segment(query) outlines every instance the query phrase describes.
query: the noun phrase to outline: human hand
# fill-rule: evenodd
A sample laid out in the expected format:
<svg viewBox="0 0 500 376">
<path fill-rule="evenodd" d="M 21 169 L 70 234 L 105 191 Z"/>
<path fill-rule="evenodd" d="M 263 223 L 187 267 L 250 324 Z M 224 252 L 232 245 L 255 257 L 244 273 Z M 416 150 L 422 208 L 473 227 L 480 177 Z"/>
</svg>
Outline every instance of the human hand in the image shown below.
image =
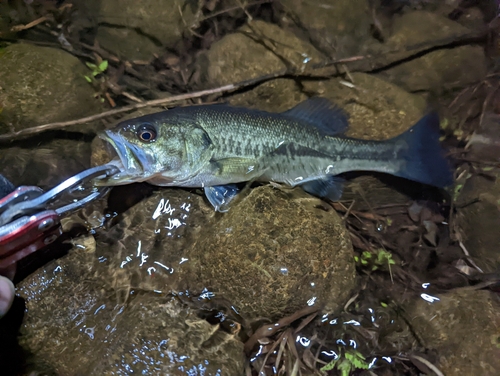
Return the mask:
<svg viewBox="0 0 500 376">
<path fill-rule="evenodd" d="M 0 318 L 2 318 L 9 310 L 11 306 L 14 299 L 15 293 L 15 289 L 13 284 L 11 280 L 6 277 L 0 275 Z"/>
</svg>

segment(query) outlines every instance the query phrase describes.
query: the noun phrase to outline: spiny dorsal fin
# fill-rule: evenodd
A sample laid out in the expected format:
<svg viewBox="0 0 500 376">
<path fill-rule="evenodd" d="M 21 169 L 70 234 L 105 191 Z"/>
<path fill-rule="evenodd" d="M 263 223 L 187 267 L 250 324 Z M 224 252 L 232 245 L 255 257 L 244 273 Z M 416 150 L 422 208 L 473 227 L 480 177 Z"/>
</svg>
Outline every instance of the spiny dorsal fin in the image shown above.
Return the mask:
<svg viewBox="0 0 500 376">
<path fill-rule="evenodd" d="M 282 113 L 284 115 L 294 119 L 303 121 L 316 128 L 326 135 L 333 136 L 344 133 L 347 129 L 349 124 L 348 120 L 348 116 L 346 112 L 325 98 L 314 97 L 309 99 Z"/>
</svg>

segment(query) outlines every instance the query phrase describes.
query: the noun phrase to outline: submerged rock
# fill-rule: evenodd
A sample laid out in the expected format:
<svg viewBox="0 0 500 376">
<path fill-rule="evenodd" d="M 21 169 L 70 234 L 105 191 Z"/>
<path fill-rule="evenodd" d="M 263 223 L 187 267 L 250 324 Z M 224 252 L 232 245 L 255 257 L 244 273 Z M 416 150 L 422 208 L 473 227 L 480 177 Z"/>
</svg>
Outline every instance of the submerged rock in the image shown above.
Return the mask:
<svg viewBox="0 0 500 376">
<path fill-rule="evenodd" d="M 243 317 L 282 317 L 308 305 L 326 306 L 327 311 L 336 309 L 347 300 L 355 283 L 355 269 L 350 236 L 338 214 L 322 201 L 307 194 L 300 189 L 282 191 L 268 186 L 253 188 L 248 195 L 232 205 L 228 213 L 223 214 L 189 251 L 189 256 L 194 273 L 192 285 L 205 286 L 217 296 L 227 299 Z"/>
<path fill-rule="evenodd" d="M 182 189 L 159 189 L 123 212 L 128 200 L 133 199 L 131 192 L 125 192 L 123 187 L 117 198 L 112 191 L 109 200 L 111 211 L 123 213 L 114 218 L 109 229 L 98 233 L 96 255 L 106 267 L 113 271 L 117 288 L 126 293 L 129 288 L 135 288 L 145 291 L 160 291 L 168 293 L 186 290 L 186 285 L 184 274 L 192 260 L 188 253 L 194 241 L 201 235 L 206 236 L 204 231 L 214 211 L 204 202 L 203 196 L 194 194 Z"/>
<path fill-rule="evenodd" d="M 83 76 L 88 74 L 88 69 L 74 56 L 62 50 L 48 47 L 40 47 L 30 44 L 19 43 L 11 45 L 0 51 L 0 103 L 3 109 L 0 115 L 0 134 L 6 133 L 51 122 L 71 120 L 100 112 L 101 106 L 94 96 L 94 91 Z"/>
<path fill-rule="evenodd" d="M 147 289 L 134 289 L 129 279 L 127 285 L 120 284 L 128 280 L 119 278 L 113 268 L 100 257 L 98 264 L 93 237 L 89 237 L 74 241 L 76 248 L 67 256 L 51 263 L 24 280 L 18 286 L 18 293 L 26 300 L 27 310 L 21 331 L 20 344 L 26 352 L 31 353 L 28 370 L 45 374 L 127 374 L 131 373 L 148 374 L 190 375 L 238 375 L 243 373 L 244 360 L 243 345 L 235 336 L 198 317 L 197 312 L 168 295 Z M 138 250 L 132 249 L 134 256 Z"/>
<path fill-rule="evenodd" d="M 497 375 L 500 368 L 500 305 L 493 292 L 485 291 L 457 290 L 436 296 L 440 300 L 430 303 L 422 299 L 405 309 L 411 315 L 410 324 L 425 348 L 436 350 L 439 357 L 436 365 L 446 376 L 477 375 L 492 376 Z"/>
</svg>

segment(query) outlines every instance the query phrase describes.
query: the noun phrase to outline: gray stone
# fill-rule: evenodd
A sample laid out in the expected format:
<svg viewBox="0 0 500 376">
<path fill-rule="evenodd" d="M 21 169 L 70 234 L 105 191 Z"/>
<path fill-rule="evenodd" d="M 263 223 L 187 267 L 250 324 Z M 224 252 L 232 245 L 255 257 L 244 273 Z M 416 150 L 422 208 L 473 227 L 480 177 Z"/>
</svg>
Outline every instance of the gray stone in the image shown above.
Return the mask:
<svg viewBox="0 0 500 376">
<path fill-rule="evenodd" d="M 83 77 L 90 72 L 76 57 L 59 49 L 43 47 L 20 43 L 9 46 L 0 52 L 0 103 L 3 109 L 0 115 L 0 134 L 31 127 L 45 123 L 71 120 L 97 113 L 101 111 L 101 105 L 94 96 L 94 90 Z"/>
<path fill-rule="evenodd" d="M 433 41 L 444 40 L 450 38 L 463 36 L 471 32 L 469 29 L 446 17 L 427 11 L 414 11 L 403 14 L 395 19 L 393 23 L 393 32 L 386 42 L 389 48 L 393 49 L 409 47 L 413 47 Z"/>
<path fill-rule="evenodd" d="M 252 90 L 231 96 L 227 99 L 231 105 L 257 109 L 272 112 L 283 112 L 293 107 L 299 103 L 309 98 L 301 89 L 297 82 L 294 79 L 280 78 L 265 82 Z"/>
<path fill-rule="evenodd" d="M 426 106 L 425 99 L 419 95 L 412 94 L 386 80 L 363 73 L 351 73 L 352 85 L 338 79 L 317 82 L 313 81 L 304 83 L 304 87 L 308 92 L 323 96 L 331 100 L 349 113 L 350 126 L 347 135 L 357 138 L 379 140 L 391 138 L 401 134 L 417 122 L 424 113 Z"/>
<path fill-rule="evenodd" d="M 196 238 L 202 234 L 206 237 L 205 229 L 214 213 L 213 209 L 206 204 L 203 196 L 190 193 L 182 189 L 167 189 L 163 188 L 133 206 L 115 220 L 113 225 L 98 238 L 96 254 L 103 259 L 116 277 L 116 286 L 130 286 L 145 291 L 160 291 L 168 292 L 186 291 L 185 274 L 190 271 L 189 266 L 193 259 L 187 254 Z M 126 194 L 119 197 L 120 202 L 126 203 L 129 199 Z"/>
<path fill-rule="evenodd" d="M 96 38 L 100 45 L 105 49 L 112 52 L 120 58 L 130 60 L 143 60 L 148 61 L 152 59 L 154 54 L 159 53 L 164 49 L 159 45 L 158 45 L 149 38 L 139 33 L 134 29 L 119 27 L 109 27 L 100 25 L 96 37 Z"/>
<path fill-rule="evenodd" d="M 430 91 L 437 92 L 464 87 L 478 82 L 485 78 L 487 71 L 487 60 L 482 47 L 478 46 L 462 46 L 450 49 L 442 49 L 431 52 L 413 60 L 403 63 L 380 74 L 380 76 L 396 84 L 409 91 Z"/>
<path fill-rule="evenodd" d="M 477 265 L 485 272 L 496 273 L 500 265 L 500 254 L 497 249 L 500 242 L 500 234 L 498 230 L 500 227 L 500 173 L 498 171 L 485 171 L 486 174 L 493 176 L 494 180 L 480 175 L 473 176 L 466 181 L 456 204 L 459 208 L 457 211 L 456 221 L 467 250 Z"/>
<path fill-rule="evenodd" d="M 461 192 L 456 199 L 457 214 L 455 221 L 465 246 L 475 263 L 485 272 L 496 273 L 500 267 L 500 254 L 497 249 L 500 242 L 500 192 L 500 170 L 493 165 L 500 160 L 500 115 L 489 112 L 485 112 L 481 123 L 469 140 L 468 159 L 489 162 L 493 166 L 484 166 L 483 174 L 475 173 L 470 174 L 464 173 L 460 174 L 462 178 L 457 181 L 456 192 Z"/>
<path fill-rule="evenodd" d="M 452 48 L 438 49 L 384 71 L 379 75 L 409 91 L 438 91 L 444 89 L 460 88 L 481 80 L 486 75 L 487 67 L 486 58 L 482 47 L 468 45 Z M 405 57 L 404 54 L 420 52 L 422 46 L 429 45 L 449 44 L 454 40 L 458 40 L 472 34 L 471 30 L 448 18 L 437 14 L 425 11 L 413 11 L 405 14 L 395 20 L 393 26 L 393 32 L 384 46 L 384 50 L 391 51 L 401 51 L 401 58 Z"/>
<path fill-rule="evenodd" d="M 370 39 L 370 26 L 372 22 L 368 0 L 339 0 L 327 2 L 312 0 L 282 0 L 281 3 L 288 14 L 282 21 L 285 23 L 295 24 L 298 19 L 302 29 L 306 29 L 309 36 L 320 49 L 333 52 L 338 57 L 357 53 L 361 48 L 366 39 Z"/>
<path fill-rule="evenodd" d="M 266 23 L 262 21 L 254 21 L 241 28 L 235 33 L 226 36 L 212 45 L 209 51 L 198 59 L 198 64 L 202 70 L 202 74 L 207 84 L 211 86 L 227 84 L 254 78 L 288 68 L 299 70 L 304 69 L 307 64 L 319 63 L 325 59 L 313 46 L 290 33 L 285 31 L 276 25 Z"/>
<path fill-rule="evenodd" d="M 355 270 L 350 236 L 338 214 L 322 201 L 307 194 L 300 189 L 284 190 L 275 189 L 270 186 L 253 188 L 247 196 L 233 204 L 229 212 L 221 215 L 209 230 L 205 230 L 205 235 L 198 240 L 188 253 L 194 273 L 193 284 L 205 286 L 217 296 L 223 297 L 233 304 L 243 317 L 263 317 L 279 318 L 312 304 L 323 306 L 328 310 L 334 310 L 346 302 L 355 284 Z"/>
<path fill-rule="evenodd" d="M 429 304 L 426 300 L 419 300 L 404 310 L 409 313 L 410 324 L 416 334 L 426 348 L 435 350 L 439 356 L 437 366 L 444 375 L 451 376 L 473 375 L 496 376 L 500 367 L 500 305 L 498 299 L 492 292 L 486 291 L 458 290 L 438 295 L 439 300 Z"/>
<path fill-rule="evenodd" d="M 143 34 L 154 39 L 162 45 L 168 47 L 174 47 L 177 42 L 181 39 L 183 32 L 187 32 L 190 27 L 194 26 L 196 21 L 194 15 L 196 5 L 189 1 L 179 0 L 108 0 L 104 1 L 96 0 L 90 0 L 87 5 L 89 12 L 95 16 L 99 24 L 105 24 L 109 26 L 120 26 L 132 29 L 138 29 Z M 141 46 L 135 46 L 135 48 L 141 48 Z"/>
</svg>

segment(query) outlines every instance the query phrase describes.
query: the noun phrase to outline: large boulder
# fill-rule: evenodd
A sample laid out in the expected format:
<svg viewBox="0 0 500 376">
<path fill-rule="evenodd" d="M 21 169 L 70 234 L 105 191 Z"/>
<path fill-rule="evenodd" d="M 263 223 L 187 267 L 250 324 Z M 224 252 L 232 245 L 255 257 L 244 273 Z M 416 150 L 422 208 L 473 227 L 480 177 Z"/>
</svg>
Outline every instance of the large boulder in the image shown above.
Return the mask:
<svg viewBox="0 0 500 376">
<path fill-rule="evenodd" d="M 92 0 L 83 4 L 100 26 L 97 36 L 97 41 L 102 42 L 105 47 L 122 56 L 130 59 L 147 58 L 154 52 L 161 50 L 161 46 L 171 48 L 182 39 L 183 32 L 187 32 L 189 28 L 195 26 L 195 21 L 196 2 L 181 0 L 108 0 L 104 1 Z"/>
<path fill-rule="evenodd" d="M 253 189 L 248 196 L 233 204 L 229 212 L 222 215 L 191 249 L 188 256 L 194 271 L 194 285 L 205 286 L 212 292 L 229 300 L 244 317 L 271 317 L 275 319 L 294 312 L 309 305 L 325 306 L 327 310 L 334 310 L 346 302 L 355 284 L 355 274 L 353 254 L 349 234 L 339 215 L 326 204 L 298 189 L 284 191 L 266 186 Z"/>
<path fill-rule="evenodd" d="M 288 68 L 298 70 L 303 69 L 309 64 L 319 63 L 324 59 L 321 53 L 306 41 L 300 39 L 290 32 L 285 31 L 278 26 L 261 21 L 253 21 L 232 34 L 227 35 L 219 41 L 214 43 L 206 54 L 200 55 L 198 62 L 207 85 L 214 86 L 227 84 L 254 78 Z"/>
<path fill-rule="evenodd" d="M 419 300 L 404 309 L 411 315 L 409 323 L 424 347 L 430 350 L 435 350 L 439 357 L 436 365 L 444 375 L 451 376 L 471 375 L 496 376 L 500 367 L 500 304 L 492 292 L 484 291 L 457 290 L 429 298 Z"/>
<path fill-rule="evenodd" d="M 20 43 L 11 45 L 0 51 L 0 106 L 3 110 L 0 115 L 0 134 L 2 134 L 51 122 L 72 120 L 100 112 L 101 105 L 94 95 L 94 90 L 84 78 L 90 71 L 74 56 L 62 50 L 48 47 L 41 47 L 30 44 Z"/>
<path fill-rule="evenodd" d="M 487 70 L 487 63 L 483 48 L 479 46 L 466 45 L 453 48 L 436 49 L 410 60 L 383 71 L 379 75 L 409 91 L 439 91 L 463 87 L 481 80 L 485 77 Z M 468 35 L 472 35 L 473 31 L 448 18 L 434 13 L 423 11 L 413 11 L 405 14 L 395 20 L 393 26 L 393 33 L 388 39 L 384 49 L 391 51 L 401 51 L 401 57 L 409 53 L 417 54 L 424 46 L 441 45 L 449 45 L 452 41 L 461 39 Z"/>
<path fill-rule="evenodd" d="M 281 20 L 286 24 L 294 25 L 298 22 L 301 29 L 305 30 L 311 40 L 320 48 L 327 51 L 334 52 L 337 57 L 352 54 L 356 54 L 362 47 L 364 42 L 371 39 L 370 32 L 370 28 L 372 23 L 371 12 L 368 0 L 339 0 L 328 2 L 324 2 L 312 0 L 280 0 L 287 15 Z"/>
<path fill-rule="evenodd" d="M 202 368 L 205 375 L 229 374 L 242 374 L 245 360 L 243 345 L 235 335 L 199 317 L 196 304 L 183 304 L 170 293 L 179 285 L 175 282 L 184 263 L 186 241 L 197 234 L 198 221 L 205 218 L 204 212 L 200 210 L 199 197 L 182 190 L 164 190 L 139 203 L 116 219 L 117 223 L 107 231 L 97 231 L 97 243 L 92 236 L 72 240 L 74 247 L 67 256 L 48 264 L 18 284 L 18 294 L 26 300 L 27 312 L 22 326 L 20 343 L 24 350 L 32 354 L 29 370 L 42 373 L 73 374 L 106 374 L 123 373 L 189 375 Z M 96 224 L 96 213 L 88 208 L 88 216 L 84 222 L 88 225 Z M 127 195 L 122 192 L 118 198 L 109 198 L 123 206 L 127 201 Z"/>
</svg>

